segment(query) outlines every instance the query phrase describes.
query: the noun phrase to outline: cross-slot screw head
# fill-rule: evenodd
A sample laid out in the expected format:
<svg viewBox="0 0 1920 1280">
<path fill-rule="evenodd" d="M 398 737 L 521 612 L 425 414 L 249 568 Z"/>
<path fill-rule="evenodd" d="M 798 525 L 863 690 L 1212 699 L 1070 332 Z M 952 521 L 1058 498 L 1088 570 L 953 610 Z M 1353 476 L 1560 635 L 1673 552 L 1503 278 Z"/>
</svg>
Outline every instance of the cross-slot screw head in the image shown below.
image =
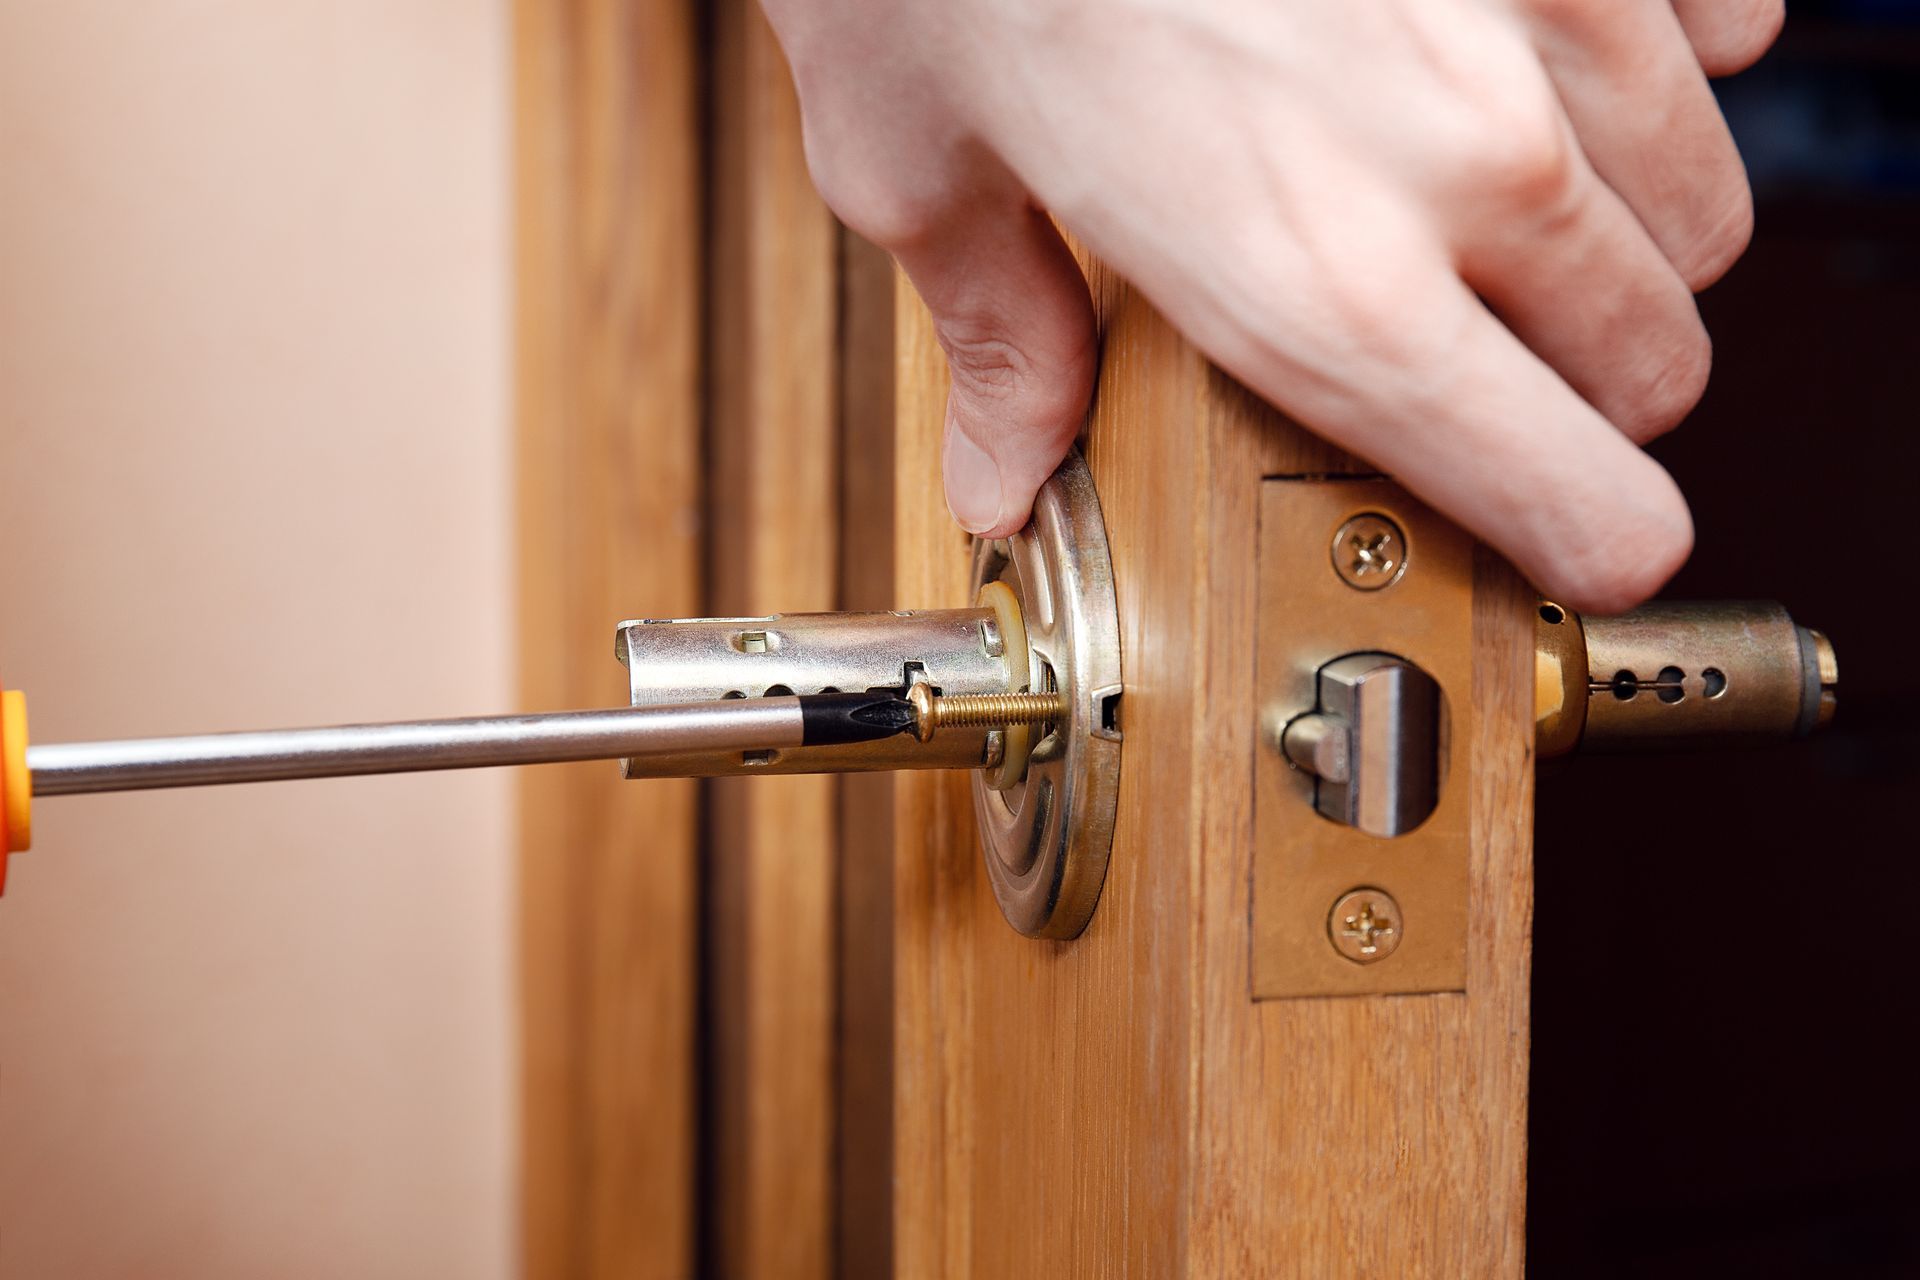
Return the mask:
<svg viewBox="0 0 1920 1280">
<path fill-rule="evenodd" d="M 1374 888 L 1358 888 L 1341 895 L 1332 906 L 1328 921 L 1329 937 L 1334 947 L 1344 957 L 1358 964 L 1370 964 L 1386 958 L 1399 946 L 1404 934 L 1404 926 L 1397 903 L 1389 894 Z"/>
<path fill-rule="evenodd" d="M 1377 513 L 1365 513 L 1348 518 L 1334 535 L 1331 551 L 1334 569 L 1348 585 L 1363 591 L 1379 590 L 1398 580 L 1406 569 L 1408 548 L 1404 531 L 1392 519 Z"/>
</svg>

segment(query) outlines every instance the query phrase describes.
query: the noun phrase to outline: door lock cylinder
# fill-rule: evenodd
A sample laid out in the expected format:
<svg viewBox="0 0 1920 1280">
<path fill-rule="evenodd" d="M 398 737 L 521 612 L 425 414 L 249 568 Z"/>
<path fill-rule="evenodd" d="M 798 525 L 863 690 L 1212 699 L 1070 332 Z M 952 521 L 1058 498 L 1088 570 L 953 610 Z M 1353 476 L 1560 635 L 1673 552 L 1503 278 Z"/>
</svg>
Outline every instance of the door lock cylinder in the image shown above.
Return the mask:
<svg viewBox="0 0 1920 1280">
<path fill-rule="evenodd" d="M 1614 617 L 1583 617 L 1551 601 L 1542 601 L 1536 626 L 1536 737 L 1538 754 L 1544 758 L 1576 752 L 1650 752 L 1765 744 L 1807 736 L 1831 722 L 1837 703 L 1838 670 L 1834 648 L 1823 633 L 1799 625 L 1780 604 L 1762 601 L 1657 602 Z"/>
</svg>

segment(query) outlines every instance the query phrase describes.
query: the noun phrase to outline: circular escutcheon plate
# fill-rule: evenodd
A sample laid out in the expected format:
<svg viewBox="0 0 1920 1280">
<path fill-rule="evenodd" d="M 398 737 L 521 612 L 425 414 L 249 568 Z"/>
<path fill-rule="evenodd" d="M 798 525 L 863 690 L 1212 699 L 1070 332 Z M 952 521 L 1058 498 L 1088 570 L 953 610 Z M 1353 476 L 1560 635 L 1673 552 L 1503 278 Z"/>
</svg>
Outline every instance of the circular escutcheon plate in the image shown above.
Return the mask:
<svg viewBox="0 0 1920 1280">
<path fill-rule="evenodd" d="M 975 543 L 973 590 L 995 581 L 1006 581 L 1020 601 L 1031 656 L 1030 684 L 1033 691 L 1057 690 L 1066 695 L 1067 717 L 1033 745 L 1024 777 L 996 790 L 989 770 L 974 773 L 973 796 L 989 878 L 1004 916 L 1022 935 L 1071 940 L 1087 928 L 1104 884 L 1117 810 L 1121 740 L 1119 717 L 1122 685 L 1118 614 L 1108 542 L 1092 477 L 1076 449 L 1041 489 L 1029 525 L 1009 539 Z"/>
</svg>

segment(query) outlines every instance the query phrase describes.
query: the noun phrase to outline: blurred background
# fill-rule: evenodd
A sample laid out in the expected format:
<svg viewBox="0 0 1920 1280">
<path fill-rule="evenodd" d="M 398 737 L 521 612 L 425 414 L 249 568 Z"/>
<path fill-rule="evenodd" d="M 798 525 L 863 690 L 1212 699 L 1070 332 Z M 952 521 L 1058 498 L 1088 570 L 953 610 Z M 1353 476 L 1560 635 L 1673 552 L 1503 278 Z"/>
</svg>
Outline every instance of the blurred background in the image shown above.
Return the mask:
<svg viewBox="0 0 1920 1280">
<path fill-rule="evenodd" d="M 510 360 L 510 90 L 507 5 L 466 0 L 147 0 L 0 0 L 0 681 L 27 691 L 39 741 L 470 713 L 514 705 Z M 493 1277 L 512 1272 L 516 1228 L 511 934 L 512 774 L 495 771 L 43 801 L 36 850 L 15 857 L 0 915 L 0 1277 L 223 1276 Z"/>
<path fill-rule="evenodd" d="M 1809 744 L 1750 754 L 1643 760 L 1587 758 L 1539 781 L 1529 1224 L 1529 1271 L 1547 1277 L 1920 1276 L 1920 1064 L 1911 1048 L 1915 965 L 1906 923 L 1920 894 L 1920 848 L 1910 808 L 1920 796 L 1920 664 L 1912 659 L 1914 478 L 1920 467 L 1920 11 L 1913 0 L 1791 0 L 1784 36 L 1759 67 L 1720 84 L 1721 101 L 1749 166 L 1759 207 L 1753 250 L 1700 301 L 1716 349 L 1713 379 L 1701 409 L 1653 451 L 1676 475 L 1694 507 L 1698 549 L 1666 594 L 1675 598 L 1772 597 L 1835 641 L 1842 671 L 1841 709 L 1832 733 Z"/>
</svg>

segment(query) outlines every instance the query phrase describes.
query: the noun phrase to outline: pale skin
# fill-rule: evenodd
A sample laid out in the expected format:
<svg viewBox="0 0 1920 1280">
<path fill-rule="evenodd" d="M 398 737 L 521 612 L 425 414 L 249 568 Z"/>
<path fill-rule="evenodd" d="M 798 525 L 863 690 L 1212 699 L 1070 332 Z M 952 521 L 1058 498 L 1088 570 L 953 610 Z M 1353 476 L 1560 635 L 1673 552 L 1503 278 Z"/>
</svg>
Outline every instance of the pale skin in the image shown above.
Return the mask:
<svg viewBox="0 0 1920 1280">
<path fill-rule="evenodd" d="M 1706 82 L 1757 60 L 1782 23 L 1781 0 L 763 0 L 795 72 L 813 178 L 837 216 L 895 255 L 930 308 L 953 375 L 943 458 L 949 508 L 968 531 L 1002 537 L 1023 525 L 1035 493 L 1082 427 L 1098 349 L 1088 289 L 1055 221 L 1144 292 L 1204 353 L 1302 423 L 1369 460 L 1506 554 L 1545 592 L 1581 610 L 1622 610 L 1654 593 L 1691 551 L 1692 524 L 1678 487 L 1639 446 L 1679 423 L 1703 393 L 1712 350 L 1692 296 L 1726 271 L 1751 238 L 1752 202 L 1743 166 Z"/>
</svg>

